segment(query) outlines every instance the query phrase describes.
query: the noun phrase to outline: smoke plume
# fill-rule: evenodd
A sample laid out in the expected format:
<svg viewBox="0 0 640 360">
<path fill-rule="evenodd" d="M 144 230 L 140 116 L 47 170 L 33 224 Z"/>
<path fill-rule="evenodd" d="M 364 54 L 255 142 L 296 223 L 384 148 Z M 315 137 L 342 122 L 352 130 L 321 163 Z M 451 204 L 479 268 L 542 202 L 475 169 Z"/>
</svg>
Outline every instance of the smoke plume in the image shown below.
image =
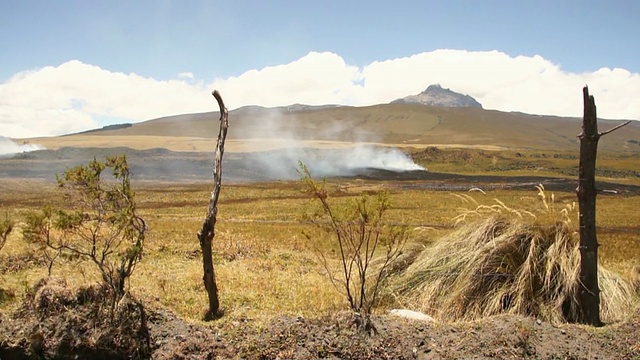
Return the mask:
<svg viewBox="0 0 640 360">
<path fill-rule="evenodd" d="M 21 145 L 17 143 L 6 137 L 0 136 L 0 156 L 32 151 L 45 149 L 42 145 L 31 144 L 26 142 Z"/>
<path fill-rule="evenodd" d="M 303 133 L 304 126 L 297 123 L 297 119 L 282 122 L 282 117 L 288 109 L 283 107 L 281 112 L 271 112 L 271 116 L 259 119 L 263 126 L 257 132 L 244 135 L 250 138 L 277 139 L 282 149 L 254 153 L 250 157 L 251 167 L 254 173 L 264 178 L 275 179 L 294 179 L 298 177 L 297 169 L 300 162 L 304 163 L 314 177 L 354 176 L 360 174 L 363 170 L 372 168 L 400 172 L 426 169 L 416 164 L 409 156 L 398 149 L 381 145 L 375 145 L 378 136 L 354 128 L 337 121 L 326 121 L 314 134 Z M 311 139 L 339 139 L 344 142 L 337 142 L 333 145 L 314 146 L 309 144 Z M 345 139 L 345 134 L 349 134 L 349 138 Z"/>
</svg>

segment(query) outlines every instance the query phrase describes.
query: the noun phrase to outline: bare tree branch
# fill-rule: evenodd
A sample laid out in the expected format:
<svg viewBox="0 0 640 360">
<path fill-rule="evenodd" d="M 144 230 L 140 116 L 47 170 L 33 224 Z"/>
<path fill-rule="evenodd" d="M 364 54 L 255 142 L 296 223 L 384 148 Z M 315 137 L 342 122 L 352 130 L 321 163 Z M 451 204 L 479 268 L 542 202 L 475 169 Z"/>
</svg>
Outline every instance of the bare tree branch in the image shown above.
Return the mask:
<svg viewBox="0 0 640 360">
<path fill-rule="evenodd" d="M 608 131 L 600 132 L 599 135 L 601 136 L 605 135 L 631 123 L 631 121 L 629 120 L 616 126 L 611 129 L 607 130 Z"/>
</svg>

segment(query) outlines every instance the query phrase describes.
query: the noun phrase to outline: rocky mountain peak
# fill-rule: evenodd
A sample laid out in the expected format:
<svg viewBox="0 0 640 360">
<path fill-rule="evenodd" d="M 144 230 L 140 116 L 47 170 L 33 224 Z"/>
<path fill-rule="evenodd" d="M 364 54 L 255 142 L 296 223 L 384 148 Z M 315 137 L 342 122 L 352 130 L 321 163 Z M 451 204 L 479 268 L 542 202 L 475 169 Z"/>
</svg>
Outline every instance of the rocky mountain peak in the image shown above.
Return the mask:
<svg viewBox="0 0 640 360">
<path fill-rule="evenodd" d="M 429 86 L 426 90 L 416 95 L 410 95 L 406 97 L 392 101 L 391 103 L 416 103 L 430 106 L 445 107 L 469 107 L 482 108 L 482 105 L 472 97 L 468 95 L 464 95 L 453 91 L 447 88 L 442 88 L 440 84 L 434 84 Z"/>
</svg>

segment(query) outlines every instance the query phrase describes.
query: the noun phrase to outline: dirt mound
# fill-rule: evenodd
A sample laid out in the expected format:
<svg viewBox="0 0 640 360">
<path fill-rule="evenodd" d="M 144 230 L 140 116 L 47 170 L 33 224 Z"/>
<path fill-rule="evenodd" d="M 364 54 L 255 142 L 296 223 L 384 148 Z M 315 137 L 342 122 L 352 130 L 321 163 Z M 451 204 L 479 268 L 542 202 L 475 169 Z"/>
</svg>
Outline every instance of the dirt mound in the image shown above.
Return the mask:
<svg viewBox="0 0 640 360">
<path fill-rule="evenodd" d="M 87 287 L 73 290 L 60 278 L 47 278 L 40 281 L 30 292 L 19 310 L 11 318 L 2 318 L 0 342 L 0 359 L 42 358 L 71 358 L 116 359 L 146 358 L 150 356 L 149 336 L 146 326 L 146 313 L 141 304 L 127 297 L 120 301 L 113 313 L 104 301 L 107 297 L 104 289 L 98 286 Z"/>
<path fill-rule="evenodd" d="M 471 322 L 453 324 L 417 321 L 380 314 L 372 318 L 379 334 L 371 336 L 358 330 L 350 313 L 341 313 L 317 319 L 298 317 L 278 317 L 265 324 L 256 324 L 250 320 L 228 319 L 209 324 L 198 324 L 185 321 L 166 309 L 146 310 L 141 303 L 128 298 L 121 301 L 112 318 L 104 307 L 104 293 L 98 286 L 73 290 L 59 279 L 48 279 L 39 283 L 25 300 L 23 306 L 12 315 L 0 315 L 0 358 L 4 360 L 29 358 L 156 359 L 399 359 L 593 359 L 637 359 L 640 355 L 640 313 L 625 323 L 598 329 L 569 325 L 558 326 L 529 317 L 514 315 L 502 315 Z"/>
</svg>

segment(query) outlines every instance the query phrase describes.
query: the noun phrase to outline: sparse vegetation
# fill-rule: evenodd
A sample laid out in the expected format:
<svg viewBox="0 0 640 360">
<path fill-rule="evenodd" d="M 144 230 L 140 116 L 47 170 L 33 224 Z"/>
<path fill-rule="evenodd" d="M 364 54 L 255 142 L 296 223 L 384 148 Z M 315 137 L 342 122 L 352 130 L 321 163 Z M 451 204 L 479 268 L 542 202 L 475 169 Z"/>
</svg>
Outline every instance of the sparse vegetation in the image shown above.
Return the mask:
<svg viewBox="0 0 640 360">
<path fill-rule="evenodd" d="M 64 205 L 59 207 L 45 206 L 40 210 L 27 213 L 25 220 L 24 239 L 38 246 L 38 251 L 46 259 L 49 275 L 55 262 L 62 259 L 73 262 L 79 261 L 89 261 L 97 267 L 103 284 L 109 291 L 112 309 L 124 295 L 126 283 L 141 260 L 146 230 L 146 224 L 137 213 L 135 197 L 130 184 L 128 165 L 124 156 L 109 157 L 104 163 L 95 159 L 87 164 L 68 169 L 58 180 L 58 185 L 63 190 Z M 101 175 L 106 169 L 110 170 L 114 181 L 110 182 Z"/>
<path fill-rule="evenodd" d="M 5 213 L 4 218 L 0 220 L 0 251 L 4 246 L 8 238 L 9 234 L 12 232 L 14 224 L 14 220 L 9 217 L 8 213 Z"/>
<path fill-rule="evenodd" d="M 221 336 L 209 340 L 210 346 L 220 346 L 220 340 L 237 339 L 238 353 L 233 346 L 228 354 L 244 354 L 257 357 L 271 346 L 295 347 L 296 341 L 309 342 L 306 333 L 315 331 L 318 353 L 356 357 L 366 352 L 355 335 L 341 323 L 334 332 L 332 315 L 345 308 L 345 298 L 336 292 L 315 252 L 316 246 L 324 250 L 334 271 L 339 271 L 338 253 L 331 252 L 335 239 L 322 230 L 299 221 L 300 214 L 309 208 L 309 196 L 300 192 L 300 182 L 267 182 L 247 184 L 227 184 L 220 197 L 220 216 L 214 249 L 217 276 L 221 285 L 221 305 L 225 310 L 225 316 L 214 324 L 208 324 Z M 133 182 L 136 194 L 137 212 L 151 227 L 146 234 L 145 253 L 130 280 L 132 296 L 143 300 L 145 307 L 164 309 L 161 314 L 173 311 L 190 324 L 199 322 L 206 297 L 201 281 L 202 267 L 198 245 L 192 233 L 202 222 L 202 199 L 210 196 L 210 184 Z M 387 223 L 407 225 L 412 230 L 405 256 L 412 248 L 424 249 L 452 231 L 459 201 L 446 191 L 424 191 L 429 182 L 388 182 L 341 179 L 327 181 L 327 188 L 332 199 L 339 208 L 363 195 L 385 190 L 394 206 L 386 212 Z M 456 350 L 463 354 L 474 352 L 488 357 L 511 340 L 515 323 L 522 322 L 536 331 L 536 337 L 531 339 L 532 346 L 559 344 L 558 351 L 598 351 L 593 342 L 576 345 L 575 341 L 587 341 L 577 328 L 560 327 L 567 330 L 567 337 L 561 336 L 557 327 L 537 325 L 531 317 L 499 317 L 455 326 L 458 333 L 451 333 L 449 325 L 433 326 L 403 322 L 402 328 L 373 317 L 381 334 L 375 337 L 378 351 L 391 348 L 407 334 L 422 334 L 418 339 L 409 335 L 404 339 L 418 343 L 427 335 L 437 340 L 417 349 L 430 348 L 434 352 L 445 351 L 432 345 L 462 341 L 458 334 L 468 334 L 467 326 L 473 326 L 477 334 Z M 639 230 L 640 214 L 636 210 L 640 197 L 637 193 L 600 195 L 598 213 L 600 259 L 606 268 L 618 274 L 633 274 L 640 246 L 633 235 Z M 30 260 L 13 269 L 15 259 L 27 258 L 35 247 L 20 240 L 19 233 L 13 234 L 0 255 L 0 264 L 11 267 L 2 279 L 4 289 L 15 295 L 0 306 L 0 313 L 11 314 L 46 272 L 46 264 Z M 2 192 L 3 204 L 23 227 L 25 210 L 37 210 L 46 202 L 55 207 L 64 205 L 57 188 L 48 182 L 0 180 L 0 189 L 12 189 Z M 534 185 L 520 190 L 499 189 L 489 190 L 479 183 L 469 186 L 484 188 L 485 196 L 478 191 L 470 193 L 478 203 L 493 205 L 494 197 L 513 208 L 530 211 L 541 221 L 546 217 Z M 68 287 L 79 288 L 94 274 L 91 264 L 62 261 L 57 263 L 53 274 L 65 276 Z M 574 186 L 555 192 L 556 209 L 562 209 L 575 200 Z M 373 314 L 395 307 L 407 307 L 411 304 L 385 295 Z M 203 339 L 196 336 L 177 343 L 200 350 L 194 343 Z M 617 335 L 620 329 L 634 329 L 624 323 L 603 329 Z M 282 333 L 299 336 L 286 341 L 279 337 Z M 246 328 L 256 328 L 256 337 L 248 337 Z M 606 340 L 607 344 L 627 346 L 625 342 Z M 396 346 L 397 351 L 411 350 L 412 343 L 408 347 Z M 324 338 L 324 333 L 332 346 L 323 345 Z M 311 241 L 303 235 L 303 231 L 312 236 Z"/>
<path fill-rule="evenodd" d="M 325 232 L 297 220 L 309 208 L 309 196 L 300 192 L 299 182 L 268 182 L 248 184 L 228 184 L 220 197 L 221 210 L 217 240 L 214 244 L 218 277 L 223 285 L 220 290 L 223 295 L 221 306 L 226 309 L 223 322 L 248 319 L 262 324 L 277 315 L 318 317 L 342 308 L 345 300 L 333 288 L 315 254 L 316 245 L 326 251 L 333 265 L 337 265 L 337 254 L 331 252 L 333 239 Z M 170 308 L 187 319 L 201 318 L 204 290 L 202 286 L 194 286 L 203 276 L 198 244 L 193 240 L 193 229 L 200 226 L 202 219 L 202 199 L 210 196 L 210 184 L 134 183 L 137 214 L 145 219 L 151 228 L 146 234 L 145 255 L 130 281 L 133 294 Z M 337 206 L 354 200 L 363 194 L 385 190 L 394 206 L 385 213 L 389 223 L 404 224 L 414 230 L 408 244 L 422 247 L 451 232 L 459 203 L 448 191 L 425 191 L 423 184 L 414 182 L 402 183 L 343 179 L 328 181 L 327 185 Z M 639 231 L 640 215 L 636 210 L 640 197 L 636 194 L 601 195 L 598 200 L 599 255 L 604 267 L 619 274 L 635 274 L 640 246 L 633 235 Z M 17 300 L 46 273 L 46 265 L 33 257 L 34 246 L 20 240 L 19 234 L 12 234 L 0 255 L 0 263 L 6 270 L 3 287 L 14 292 Z M 41 208 L 43 203 L 51 203 L 53 207 L 65 205 L 57 188 L 48 182 L 0 180 L 3 203 L 14 215 Z M 486 195 L 476 192 L 471 193 L 478 203 L 490 204 L 496 198 L 516 209 L 527 210 L 542 216 L 534 210 L 540 208 L 540 201 L 533 186 L 520 190 L 486 190 Z M 53 274 L 64 274 L 70 284 L 84 284 L 93 273 L 88 268 L 84 273 L 79 271 L 84 265 L 65 262 L 58 262 L 59 269 Z M 563 191 L 554 191 L 558 210 L 575 200 L 574 187 Z M 385 307 L 403 305 L 383 299 Z M 15 222 L 24 223 L 24 217 L 16 215 Z M 16 302 L 5 302 L 3 308 L 15 306 Z M 303 236 L 303 231 L 313 236 L 313 242 Z"/>
<path fill-rule="evenodd" d="M 358 197 L 343 209 L 331 204 L 325 181 L 319 183 L 313 180 L 307 168 L 301 163 L 300 171 L 306 190 L 321 203 L 320 211 L 308 216 L 311 222 L 333 235 L 338 249 L 340 270 L 337 275 L 326 253 L 318 249 L 317 253 L 332 283 L 346 298 L 352 311 L 363 318 L 357 320 L 357 324 L 366 331 L 376 331 L 370 319 L 373 308 L 377 303 L 380 291 L 389 273 L 389 267 L 401 254 L 407 240 L 407 233 L 404 227 L 387 225 L 387 212 L 390 208 L 388 196 L 382 191 L 372 197 L 364 195 Z"/>
</svg>

